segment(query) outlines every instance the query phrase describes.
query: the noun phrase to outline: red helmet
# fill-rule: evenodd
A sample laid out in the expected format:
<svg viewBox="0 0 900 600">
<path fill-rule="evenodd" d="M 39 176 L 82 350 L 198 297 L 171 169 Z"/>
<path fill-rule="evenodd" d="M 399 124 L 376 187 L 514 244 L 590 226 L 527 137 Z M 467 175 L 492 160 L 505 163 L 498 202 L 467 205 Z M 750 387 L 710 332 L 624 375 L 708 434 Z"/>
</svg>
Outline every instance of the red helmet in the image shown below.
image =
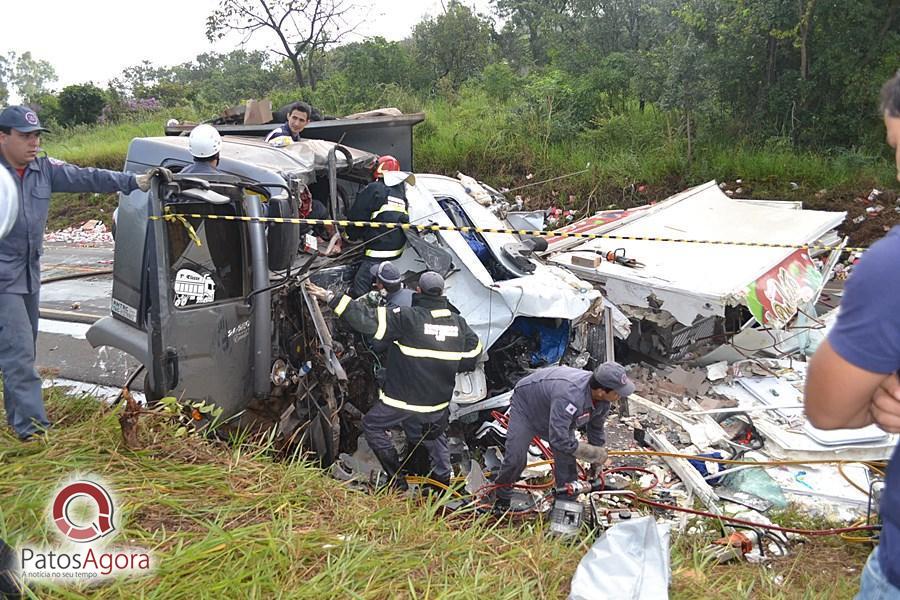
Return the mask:
<svg viewBox="0 0 900 600">
<path fill-rule="evenodd" d="M 401 169 L 399 161 L 394 157 L 390 155 L 384 155 L 379 157 L 375 165 L 374 174 L 375 178 L 379 178 L 383 177 L 384 172 L 391 171 L 400 171 Z"/>
</svg>

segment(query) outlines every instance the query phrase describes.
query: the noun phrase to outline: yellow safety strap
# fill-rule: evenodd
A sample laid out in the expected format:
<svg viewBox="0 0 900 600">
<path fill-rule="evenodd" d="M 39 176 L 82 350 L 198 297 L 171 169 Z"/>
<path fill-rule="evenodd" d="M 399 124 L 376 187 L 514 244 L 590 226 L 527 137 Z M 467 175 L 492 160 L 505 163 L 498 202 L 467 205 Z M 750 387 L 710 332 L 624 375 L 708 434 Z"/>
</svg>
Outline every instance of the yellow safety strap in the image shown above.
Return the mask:
<svg viewBox="0 0 900 600">
<path fill-rule="evenodd" d="M 453 361 L 476 357 L 482 352 L 482 345 L 479 339 L 478 345 L 472 350 L 465 352 L 444 351 L 418 348 L 407 346 L 395 341 L 394 343 L 404 355 L 416 358 L 432 358 L 440 360 Z"/>
<path fill-rule="evenodd" d="M 373 338 L 376 340 L 382 340 L 386 332 L 387 324 L 387 312 L 386 307 L 382 306 L 377 308 L 376 312 L 377 318 L 377 328 Z"/>
<path fill-rule="evenodd" d="M 404 402 L 404 401 L 392 398 L 386 395 L 383 390 L 379 390 L 379 399 L 386 405 L 405 410 L 421 413 L 429 413 L 441 410 L 449 406 L 449 402 L 445 402 L 438 405 L 428 406 L 417 405 Z"/>
<path fill-rule="evenodd" d="M 403 248 L 396 250 L 378 250 L 366 249 L 365 254 L 367 256 L 375 258 L 393 258 L 399 256 L 403 254 L 404 250 Z"/>
<path fill-rule="evenodd" d="M 347 295 L 343 295 L 334 310 L 334 311 L 337 316 L 341 316 L 342 314 L 350 303 L 352 299 Z"/>
</svg>

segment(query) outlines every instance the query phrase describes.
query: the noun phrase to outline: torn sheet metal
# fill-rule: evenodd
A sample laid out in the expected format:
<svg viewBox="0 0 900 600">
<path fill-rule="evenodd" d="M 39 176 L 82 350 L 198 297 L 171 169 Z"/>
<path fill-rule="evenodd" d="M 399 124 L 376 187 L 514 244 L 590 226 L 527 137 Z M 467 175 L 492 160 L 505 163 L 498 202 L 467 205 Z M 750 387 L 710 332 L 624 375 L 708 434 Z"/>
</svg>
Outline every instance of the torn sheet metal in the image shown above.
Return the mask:
<svg viewBox="0 0 900 600">
<path fill-rule="evenodd" d="M 723 316 L 726 306 L 746 303 L 747 286 L 792 254 L 794 250 L 787 248 L 672 242 L 597 239 L 585 242 L 568 251 L 553 255 L 552 261 L 569 269 L 584 279 L 601 283 L 609 300 L 628 314 L 629 307 L 653 308 L 668 312 L 684 325 L 692 325 L 698 317 Z M 713 181 L 684 192 L 635 215 L 615 228 L 615 235 L 648 238 L 678 238 L 688 240 L 722 240 L 751 243 L 806 244 L 813 243 L 839 225 L 847 213 L 815 211 L 788 211 L 733 200 L 724 194 Z M 572 256 L 592 257 L 599 251 L 604 253 L 623 247 L 626 257 L 645 263 L 646 267 L 636 269 L 605 261 L 595 268 L 573 265 Z"/>
<path fill-rule="evenodd" d="M 512 323 L 515 318 L 520 316 L 577 320 L 588 311 L 595 302 L 602 302 L 600 293 L 588 282 L 582 280 L 567 270 L 535 260 L 532 273 L 521 271 L 504 251 L 504 246 L 520 243 L 520 238 L 511 234 L 500 233 L 482 234 L 476 241 L 455 230 L 425 233 L 424 239 L 441 246 L 452 254 L 456 270 L 447 277 L 445 293 L 479 336 L 486 348 L 490 348 Z M 464 225 L 451 218 L 438 201 L 451 202 L 464 213 L 461 217 L 482 228 L 504 228 L 504 223 L 486 207 L 482 206 L 466 192 L 465 186 L 458 180 L 436 175 L 418 175 L 416 186 L 407 186 L 411 222 L 419 224 Z M 401 270 L 422 271 L 422 263 L 415 251 L 408 249 L 396 263 Z M 472 248 L 477 241 L 482 258 Z M 492 273 L 503 273 L 506 278 L 495 278 Z"/>
<path fill-rule="evenodd" d="M 859 460 L 868 461 L 889 459 L 900 438 L 898 434 L 878 434 L 876 430 L 843 430 L 830 434 L 833 438 L 816 440 L 816 433 L 811 437 L 807 422 L 799 409 L 783 409 L 775 412 L 782 412 L 788 417 L 787 422 L 769 417 L 770 412 L 761 413 L 753 412 L 754 425 L 766 440 L 765 453 L 776 459 L 802 460 L 807 459 L 824 459 Z M 764 406 L 769 403 L 760 401 L 760 396 L 777 398 L 777 403 L 796 402 L 802 395 L 799 390 L 781 380 L 777 388 L 767 387 L 765 381 L 773 378 L 746 378 L 750 381 L 758 381 L 748 385 L 744 377 L 729 385 L 723 384 L 716 385 L 712 390 L 738 402 L 740 407 L 751 407 Z M 775 389 L 779 395 L 773 396 L 770 389 Z M 835 442 L 824 444 L 819 441 Z M 795 391 L 788 392 L 788 386 Z M 870 441 L 863 443 L 861 439 Z"/>
</svg>

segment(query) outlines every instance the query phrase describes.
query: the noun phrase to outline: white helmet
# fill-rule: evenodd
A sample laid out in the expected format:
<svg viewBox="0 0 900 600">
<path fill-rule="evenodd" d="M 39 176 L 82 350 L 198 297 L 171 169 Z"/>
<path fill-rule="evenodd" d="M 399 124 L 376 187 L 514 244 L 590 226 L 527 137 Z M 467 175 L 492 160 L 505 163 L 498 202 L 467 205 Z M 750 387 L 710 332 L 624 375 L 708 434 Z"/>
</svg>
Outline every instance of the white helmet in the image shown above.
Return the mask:
<svg viewBox="0 0 900 600">
<path fill-rule="evenodd" d="M 202 124 L 195 127 L 191 132 L 189 138 L 189 147 L 191 155 L 196 158 L 208 158 L 214 156 L 220 152 L 221 144 L 221 137 L 219 133 L 213 126 L 206 124 Z"/>
<path fill-rule="evenodd" d="M 9 172 L 5 167 L 0 166 L 0 239 L 2 239 L 9 233 L 16 221 L 18 213 L 19 203 L 17 186 Z"/>
</svg>

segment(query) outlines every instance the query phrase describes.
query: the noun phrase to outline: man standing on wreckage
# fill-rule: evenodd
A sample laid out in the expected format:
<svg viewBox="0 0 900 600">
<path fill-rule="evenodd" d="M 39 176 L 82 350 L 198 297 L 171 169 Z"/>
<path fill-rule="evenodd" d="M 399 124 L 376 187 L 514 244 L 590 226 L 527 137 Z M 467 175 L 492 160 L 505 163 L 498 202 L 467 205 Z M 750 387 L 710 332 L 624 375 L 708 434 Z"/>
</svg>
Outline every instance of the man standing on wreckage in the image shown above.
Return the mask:
<svg viewBox="0 0 900 600">
<path fill-rule="evenodd" d="M 411 307 L 373 308 L 363 299 L 352 300 L 348 295 L 339 296 L 308 281 L 307 289 L 313 297 L 327 302 L 335 313 L 357 331 L 374 339 L 391 343 L 386 356 L 384 384 L 380 387 L 378 400 L 362 419 L 366 439 L 395 489 L 407 490 L 402 463 L 387 432 L 393 427 L 402 426 L 406 434 L 409 458 L 420 444 L 427 450 L 431 466 L 430 477 L 448 487 L 451 474 L 450 454 L 445 433 L 449 424 L 449 403 L 453 393 L 457 373 L 473 370 L 483 347 L 477 335 L 443 295 L 444 279 L 438 273 L 426 271 L 420 277 Z"/>
<path fill-rule="evenodd" d="M 805 410 L 810 423 L 823 429 L 860 428 L 874 423 L 889 433 L 900 433 L 900 325 L 900 227 L 896 227 L 865 252 L 846 283 L 835 327 L 810 360 L 805 391 Z M 900 600 L 900 449 L 895 449 L 888 465 L 880 510 L 883 523 L 879 544 L 870 555 L 863 571 L 857 600 Z M 889 145 L 894 149 L 898 180 L 900 180 L 900 71 L 882 89 L 882 109 Z"/>
<path fill-rule="evenodd" d="M 510 403 L 508 432 L 503 461 L 494 483 L 498 485 L 493 511 L 499 515 L 509 510 L 513 484 L 519 479 L 526 464 L 529 446 L 533 437 L 538 436 L 548 441 L 553 452 L 555 484 L 559 487 L 577 480 L 577 459 L 591 463 L 591 476 L 595 477 L 608 459 L 605 444 L 605 421 L 612 403 L 629 396 L 635 389 L 623 366 L 615 362 L 605 362 L 592 372 L 566 366 L 545 367 L 527 376 L 516 384 Z M 576 439 L 575 430 L 586 426 L 588 442 L 580 442 Z"/>
</svg>

